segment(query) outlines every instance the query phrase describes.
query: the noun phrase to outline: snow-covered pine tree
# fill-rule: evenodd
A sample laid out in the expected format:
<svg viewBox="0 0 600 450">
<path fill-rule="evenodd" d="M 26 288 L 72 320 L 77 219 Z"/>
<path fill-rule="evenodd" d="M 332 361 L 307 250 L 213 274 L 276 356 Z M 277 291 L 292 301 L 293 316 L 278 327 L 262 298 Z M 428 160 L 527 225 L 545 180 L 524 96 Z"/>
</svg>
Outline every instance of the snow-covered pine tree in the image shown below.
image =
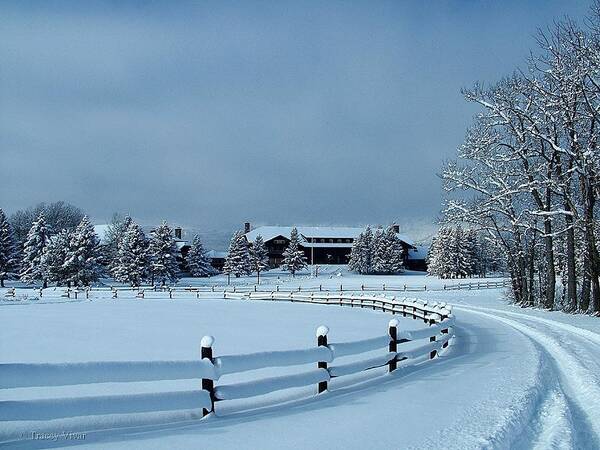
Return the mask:
<svg viewBox="0 0 600 450">
<path fill-rule="evenodd" d="M 112 273 L 114 267 L 117 263 L 118 250 L 119 245 L 129 226 L 132 221 L 131 217 L 128 215 L 124 217 L 117 214 L 115 214 L 107 228 L 105 235 L 101 244 L 103 248 L 103 261 L 107 267 L 110 273 Z"/>
<path fill-rule="evenodd" d="M 466 276 L 471 277 L 481 274 L 482 270 L 481 268 L 482 262 L 480 259 L 481 253 L 479 246 L 478 233 L 473 229 L 468 229 L 463 232 L 462 246 L 464 247 L 465 259 L 469 262 L 466 266 Z"/>
<path fill-rule="evenodd" d="M 402 272 L 404 269 L 404 250 L 402 244 L 395 231 L 393 226 L 389 226 L 386 232 L 386 236 L 388 244 L 388 257 L 389 273 L 394 274 Z"/>
<path fill-rule="evenodd" d="M 287 248 L 283 251 L 283 258 L 282 269 L 290 272 L 294 277 L 296 272 L 306 267 L 307 265 L 306 259 L 303 251 L 299 250 L 298 246 L 299 242 L 297 229 L 295 227 L 291 230 L 290 241 Z"/>
<path fill-rule="evenodd" d="M 363 274 L 363 244 L 364 232 L 361 232 L 354 240 L 349 259 L 348 264 L 348 270 L 362 274 Z"/>
<path fill-rule="evenodd" d="M 260 234 L 256 236 L 254 241 L 250 247 L 250 254 L 252 265 L 253 270 L 257 272 L 257 282 L 260 283 L 260 273 L 269 270 L 269 260 L 268 251 L 266 247 L 263 239 Z"/>
<path fill-rule="evenodd" d="M 453 275 L 452 278 L 464 278 L 470 275 L 471 269 L 471 262 L 472 256 L 466 242 L 465 232 L 461 226 L 452 228 L 449 249 L 450 255 L 453 262 L 451 271 Z"/>
<path fill-rule="evenodd" d="M 247 241 L 243 232 L 237 230 L 232 237 L 230 242 L 229 251 L 224 264 L 223 271 L 226 275 L 233 275 L 237 277 L 244 275 L 249 275 L 252 271 L 252 267 Z"/>
<path fill-rule="evenodd" d="M 393 226 L 389 226 L 386 230 L 380 229 L 376 231 L 373 239 L 374 243 L 373 264 L 374 271 L 381 274 L 393 274 L 403 271 L 403 248 L 401 243 L 394 230 Z"/>
<path fill-rule="evenodd" d="M 440 255 L 441 251 L 440 240 L 440 234 L 438 231 L 438 235 L 434 236 L 428 251 L 427 258 L 427 271 L 429 276 L 437 276 L 441 278 L 440 263 Z"/>
<path fill-rule="evenodd" d="M 42 212 L 33 223 L 27 235 L 24 245 L 22 267 L 20 275 L 21 282 L 32 283 L 36 281 L 43 281 L 43 287 L 47 287 L 47 281 L 45 277 L 45 271 L 43 265 L 43 255 L 48 242 L 48 234 L 44 215 Z"/>
<path fill-rule="evenodd" d="M 167 282 L 174 282 L 178 280 L 179 268 L 177 261 L 177 256 L 178 250 L 173 236 L 173 232 L 165 220 L 161 225 L 155 229 L 152 235 L 149 246 L 150 266 L 151 275 L 154 281 L 164 286 Z"/>
<path fill-rule="evenodd" d="M 375 273 L 384 273 L 386 269 L 385 258 L 385 245 L 386 247 L 385 231 L 381 228 L 377 228 L 373 234 L 371 259 L 372 263 L 372 271 Z"/>
<path fill-rule="evenodd" d="M 64 265 L 67 278 L 66 280 L 69 285 L 78 286 L 88 286 L 92 283 L 98 280 L 102 273 L 101 257 L 98 237 L 95 233 L 94 228 L 87 216 L 84 216 L 80 223 L 71 234 L 67 253 Z"/>
<path fill-rule="evenodd" d="M 133 286 L 140 286 L 143 280 L 147 278 L 149 271 L 149 262 L 147 241 L 143 231 L 139 225 L 133 221 L 131 221 L 119 245 L 117 259 L 117 263 L 114 268 L 113 275 L 117 281 L 130 284 Z"/>
<path fill-rule="evenodd" d="M 428 256 L 428 274 L 444 279 L 453 277 L 453 261 L 451 257 L 451 247 L 452 233 L 450 227 L 441 227 L 438 232 L 437 236 L 434 237 Z"/>
<path fill-rule="evenodd" d="M 202 243 L 198 235 L 195 235 L 190 248 L 186 256 L 186 261 L 190 274 L 194 277 L 207 277 L 214 273 L 214 270 L 205 254 L 205 251 Z"/>
<path fill-rule="evenodd" d="M 46 278 L 50 282 L 58 283 L 56 285 L 62 285 L 67 283 L 69 276 L 65 262 L 70 249 L 71 239 L 71 232 L 67 230 L 62 230 L 62 231 L 54 235 L 50 238 L 43 256 L 43 264 Z"/>
<path fill-rule="evenodd" d="M 363 232 L 355 239 L 351 253 L 349 264 L 349 269 L 362 274 L 369 274 L 374 272 L 373 261 L 373 257 L 375 249 L 374 246 L 374 236 L 371 227 L 367 226 Z"/>
<path fill-rule="evenodd" d="M 16 260 L 16 249 L 13 238 L 11 227 L 4 212 L 0 208 L 0 287 L 4 287 L 4 281 L 13 276 L 16 270 L 17 261 Z"/>
</svg>

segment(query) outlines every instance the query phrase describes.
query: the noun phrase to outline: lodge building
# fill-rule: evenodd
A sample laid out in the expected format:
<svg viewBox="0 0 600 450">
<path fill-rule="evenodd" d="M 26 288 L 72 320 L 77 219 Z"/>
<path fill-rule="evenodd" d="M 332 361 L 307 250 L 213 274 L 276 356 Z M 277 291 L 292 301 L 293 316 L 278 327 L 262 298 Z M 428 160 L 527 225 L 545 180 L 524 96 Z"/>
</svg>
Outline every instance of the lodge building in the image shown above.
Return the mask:
<svg viewBox="0 0 600 450">
<path fill-rule="evenodd" d="M 365 229 L 358 227 L 312 227 L 298 226 L 299 242 L 299 249 L 303 251 L 308 264 L 347 264 L 349 259 L 354 240 Z M 250 223 L 245 223 L 245 235 L 248 242 L 252 244 L 258 235 L 261 235 L 268 251 L 269 263 L 273 268 L 279 266 L 283 260 L 283 253 L 290 241 L 292 226 L 263 226 L 252 229 Z M 406 236 L 399 234 L 399 226 L 393 225 L 403 247 L 406 260 L 404 266 L 409 267 L 409 253 L 416 249 L 414 243 Z"/>
</svg>

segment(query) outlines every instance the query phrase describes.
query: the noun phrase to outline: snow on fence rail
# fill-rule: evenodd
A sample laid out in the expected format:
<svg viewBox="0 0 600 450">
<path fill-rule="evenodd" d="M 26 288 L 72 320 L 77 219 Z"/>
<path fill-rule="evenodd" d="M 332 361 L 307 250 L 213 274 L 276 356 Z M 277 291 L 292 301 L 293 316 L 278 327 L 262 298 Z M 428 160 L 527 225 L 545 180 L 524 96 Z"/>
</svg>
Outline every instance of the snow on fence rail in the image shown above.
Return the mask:
<svg viewBox="0 0 600 450">
<path fill-rule="evenodd" d="M 0 421 L 37 420 L 106 414 L 126 414 L 156 411 L 201 410 L 203 416 L 213 413 L 217 402 L 253 397 L 287 389 L 315 385 L 317 395 L 328 390 L 332 379 L 387 366 L 389 372 L 396 370 L 400 361 L 407 365 L 417 364 L 423 360 L 436 358 L 454 336 L 454 318 L 451 307 L 443 303 L 429 303 L 421 300 L 391 297 L 337 294 L 308 294 L 273 292 L 269 294 L 251 293 L 225 293 L 226 298 L 240 298 L 252 301 L 287 301 L 348 306 L 373 309 L 422 320 L 429 326 L 414 330 L 398 330 L 399 320 L 391 319 L 386 334 L 352 342 L 328 342 L 328 327 L 319 326 L 316 333 L 316 348 L 217 356 L 213 355 L 214 338 L 206 335 L 201 342 L 201 359 L 193 361 L 153 361 L 46 364 L 0 364 L 0 389 L 31 387 L 63 386 L 115 382 L 139 382 L 164 380 L 201 379 L 201 390 L 178 392 L 165 392 L 119 396 L 109 395 L 59 399 L 39 399 L 6 402 L 0 413 Z M 298 366 L 315 363 L 316 368 L 286 375 L 262 378 L 250 381 L 215 385 L 225 375 L 275 367 Z M 380 350 L 385 354 L 347 363 L 338 363 L 338 358 L 359 355 Z M 402 344 L 425 339 L 425 344 L 415 348 L 403 349 Z"/>
<path fill-rule="evenodd" d="M 4 296 L 6 300 L 19 300 L 18 292 L 23 292 L 23 297 L 28 297 L 31 292 L 37 297 L 54 296 L 52 292 L 57 292 L 60 297 L 71 299 L 91 299 L 95 293 L 109 292 L 111 298 L 115 299 L 130 292 L 135 298 L 144 299 L 148 293 L 164 293 L 171 299 L 182 294 L 194 294 L 198 298 L 205 293 L 217 293 L 221 294 L 234 293 L 269 293 L 273 291 L 278 292 L 397 292 L 412 292 L 458 290 L 472 290 L 504 288 L 509 286 L 509 280 L 499 281 L 482 281 L 462 283 L 445 284 L 440 287 L 430 287 L 426 285 L 375 285 L 339 284 L 334 287 L 314 286 L 283 287 L 279 285 L 269 286 L 260 285 L 246 286 L 202 286 L 198 287 L 164 286 L 120 287 L 53 288 L 42 289 L 29 287 L 11 288 L 5 291 Z"/>
</svg>

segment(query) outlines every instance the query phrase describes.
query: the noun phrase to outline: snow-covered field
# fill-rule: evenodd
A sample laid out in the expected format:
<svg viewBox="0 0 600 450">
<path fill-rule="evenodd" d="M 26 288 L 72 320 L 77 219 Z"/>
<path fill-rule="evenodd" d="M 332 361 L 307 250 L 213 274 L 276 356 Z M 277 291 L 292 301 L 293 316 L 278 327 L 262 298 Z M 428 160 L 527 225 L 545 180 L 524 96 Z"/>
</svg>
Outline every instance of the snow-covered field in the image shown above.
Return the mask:
<svg viewBox="0 0 600 450">
<path fill-rule="evenodd" d="M 308 398 L 299 390 L 282 405 L 282 397 L 264 398 L 261 409 L 248 411 L 247 404 L 217 405 L 217 416 L 204 420 L 183 416 L 147 417 L 147 426 L 86 431 L 85 435 L 34 440 L 27 434 L 44 431 L 70 433 L 69 422 L 41 420 L 18 426 L 6 420 L 11 400 L 54 399 L 100 394 L 126 395 L 140 393 L 198 389 L 199 380 L 133 383 L 113 383 L 45 388 L 3 389 L 0 407 L 0 436 L 14 436 L 15 429 L 24 430 L 23 440 L 5 444 L 14 447 L 57 447 L 69 445 L 102 448 L 346 448 L 600 448 L 600 321 L 596 318 L 514 308 L 504 302 L 502 289 L 459 291 L 432 290 L 450 283 L 416 274 L 360 277 L 335 268 L 325 269 L 317 279 L 302 275 L 290 280 L 287 275 L 271 273 L 262 280 L 266 285 L 335 286 L 341 283 L 348 285 L 428 285 L 428 291 L 409 294 L 427 300 L 447 301 L 455 305 L 457 338 L 447 353 L 433 361 L 364 380 L 351 386 L 338 385 L 327 394 Z M 303 348 L 315 346 L 315 329 L 322 323 L 330 327 L 329 341 L 350 341 L 385 334 L 390 315 L 368 310 L 294 303 L 262 302 L 188 297 L 141 299 L 95 298 L 91 301 L 46 297 L 44 301 L 5 301 L 0 304 L 0 352 L 3 362 L 56 362 L 166 360 L 191 360 L 199 358 L 201 337 L 207 334 L 215 335 L 214 355 Z M 424 324 L 402 318 L 398 329 L 413 329 Z M 267 371 L 231 376 L 232 382 L 265 375 Z M 239 285 L 252 284 L 253 278 L 233 280 Z M 211 279 L 200 281 L 210 286 L 219 280 Z"/>
</svg>

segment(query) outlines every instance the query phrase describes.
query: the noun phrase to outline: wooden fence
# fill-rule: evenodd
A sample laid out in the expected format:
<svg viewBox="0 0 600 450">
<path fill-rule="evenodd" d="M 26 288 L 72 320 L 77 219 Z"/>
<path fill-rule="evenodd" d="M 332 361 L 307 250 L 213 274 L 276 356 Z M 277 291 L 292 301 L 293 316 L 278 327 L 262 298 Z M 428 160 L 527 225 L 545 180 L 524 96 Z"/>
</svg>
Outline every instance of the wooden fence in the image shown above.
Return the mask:
<svg viewBox="0 0 600 450">
<path fill-rule="evenodd" d="M 321 285 L 296 287 L 275 285 L 227 286 L 201 286 L 197 287 L 167 286 L 119 287 L 54 288 L 41 289 L 37 288 L 11 288 L 6 291 L 4 296 L 6 300 L 18 299 L 18 292 L 22 292 L 26 295 L 33 294 L 40 298 L 47 296 L 57 289 L 61 297 L 72 299 L 92 298 L 94 293 L 109 293 L 112 298 L 118 298 L 124 294 L 131 293 L 137 298 L 144 299 L 147 293 L 164 293 L 171 299 L 182 294 L 195 294 L 198 299 L 201 294 L 210 293 L 224 294 L 229 293 L 243 293 L 300 292 L 308 293 L 313 292 L 420 292 L 429 291 L 436 292 L 450 290 L 470 290 L 495 289 L 509 287 L 509 280 L 500 281 L 483 281 L 447 284 L 432 287 L 425 285 L 391 285 L 341 284 L 331 287 Z"/>
<path fill-rule="evenodd" d="M 397 318 L 391 319 L 385 334 L 353 342 L 328 342 L 329 329 L 325 326 L 317 327 L 315 347 L 305 349 L 218 356 L 213 354 L 214 338 L 206 335 L 201 342 L 201 359 L 192 361 L 149 361 L 48 364 L 0 364 L 0 388 L 46 387 L 113 382 L 140 382 L 164 380 L 201 379 L 201 390 L 112 396 L 95 396 L 61 399 L 58 408 L 55 399 L 12 401 L 10 407 L 0 410 L 0 420 L 47 420 L 75 416 L 79 413 L 88 416 L 96 414 L 122 414 L 189 409 L 202 410 L 202 417 L 214 412 L 216 402 L 249 398 L 287 389 L 315 385 L 315 395 L 328 391 L 330 380 L 384 367 L 391 373 L 398 368 L 398 363 L 408 366 L 436 358 L 454 336 L 454 318 L 450 305 L 396 297 L 336 294 L 263 293 L 225 293 L 225 298 L 240 298 L 252 301 L 285 301 L 358 307 L 382 311 L 422 321 L 428 325 L 415 330 L 400 330 Z M 314 369 L 303 369 L 295 373 L 230 384 L 220 383 L 221 376 L 266 368 L 307 365 L 314 364 Z M 383 354 L 340 364 L 338 358 L 349 356 L 362 358 L 365 353 L 379 351 Z M 422 345 L 406 345 L 413 341 L 424 341 Z"/>
</svg>

